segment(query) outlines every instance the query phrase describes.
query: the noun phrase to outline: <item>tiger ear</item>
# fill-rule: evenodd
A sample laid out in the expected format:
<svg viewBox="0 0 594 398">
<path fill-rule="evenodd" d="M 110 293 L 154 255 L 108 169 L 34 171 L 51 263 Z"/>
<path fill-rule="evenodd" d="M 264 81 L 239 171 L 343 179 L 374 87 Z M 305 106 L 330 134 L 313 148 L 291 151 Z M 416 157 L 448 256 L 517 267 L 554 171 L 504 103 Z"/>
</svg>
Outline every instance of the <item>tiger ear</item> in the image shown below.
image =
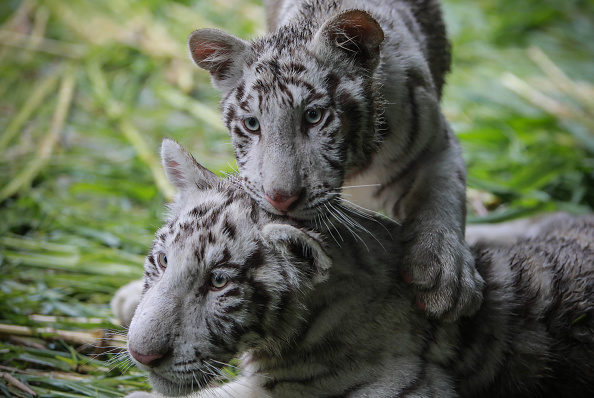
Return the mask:
<svg viewBox="0 0 594 398">
<path fill-rule="evenodd" d="M 336 51 L 358 62 L 368 69 L 373 70 L 379 64 L 380 46 L 384 39 L 384 33 L 379 23 L 367 12 L 360 10 L 349 10 L 333 17 L 326 21 L 317 32 L 313 42 L 315 47 L 314 48 L 323 58 L 331 57 Z"/>
<path fill-rule="evenodd" d="M 162 141 L 161 150 L 161 156 L 163 168 L 168 179 L 181 193 L 191 189 L 197 189 L 201 190 L 214 187 L 217 185 L 220 179 L 213 173 L 198 163 L 191 154 L 190 154 L 178 143 L 174 140 L 167 138 Z"/>
<path fill-rule="evenodd" d="M 269 247 L 281 252 L 285 258 L 306 260 L 310 264 L 311 268 L 305 271 L 313 272 L 313 276 L 312 280 L 315 284 L 326 280 L 332 263 L 330 258 L 324 249 L 322 236 L 313 232 L 301 229 L 285 224 L 266 224 L 262 230 L 262 236 L 265 244 Z"/>
<path fill-rule="evenodd" d="M 249 47 L 249 43 L 232 35 L 226 33 L 215 29 L 200 29 L 191 33 L 188 38 L 188 46 L 191 58 L 197 66 L 206 70 L 210 73 L 214 85 L 220 90 L 225 92 L 231 89 L 242 76 L 241 65 L 243 60 Z"/>
</svg>

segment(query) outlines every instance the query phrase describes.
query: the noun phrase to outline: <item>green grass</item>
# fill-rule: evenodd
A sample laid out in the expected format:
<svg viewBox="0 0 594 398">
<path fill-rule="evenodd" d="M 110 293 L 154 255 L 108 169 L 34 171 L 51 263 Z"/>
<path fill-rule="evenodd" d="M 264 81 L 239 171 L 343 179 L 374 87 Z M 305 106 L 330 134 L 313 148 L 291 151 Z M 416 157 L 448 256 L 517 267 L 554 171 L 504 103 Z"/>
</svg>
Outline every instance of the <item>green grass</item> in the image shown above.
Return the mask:
<svg viewBox="0 0 594 398">
<path fill-rule="evenodd" d="M 575 0 L 564 2 L 526 0 L 517 2 L 507 0 L 470 2 L 458 0 L 446 1 L 446 11 L 454 41 L 454 63 L 444 103 L 445 111 L 463 145 L 467 162 L 471 202 L 474 206 L 469 221 L 500 220 L 542 211 L 563 210 L 578 213 L 590 211 L 594 204 L 594 69 L 590 61 L 594 53 L 591 43 L 594 36 L 592 14 L 594 7 L 591 2 Z"/>
<path fill-rule="evenodd" d="M 235 164 L 228 138 L 217 111 L 218 92 L 211 88 L 207 74 L 196 69 L 188 59 L 184 43 L 189 32 L 198 27 L 218 27 L 247 39 L 264 32 L 263 11 L 255 1 L 62 0 L 5 1 L 0 4 L 0 325 L 0 396 L 31 396 L 31 391 L 42 397 L 117 397 L 135 389 L 148 388 L 142 373 L 109 363 L 115 356 L 101 348 L 100 329 L 118 329 L 110 322 L 109 300 L 118 287 L 141 276 L 142 261 L 163 213 L 163 205 L 172 192 L 160 169 L 156 151 L 163 136 L 176 138 L 212 170 L 231 172 Z M 445 9 L 454 47 L 454 63 L 444 100 L 444 110 L 464 146 L 469 173 L 470 221 L 498 220 L 558 209 L 581 213 L 594 207 L 594 46 L 594 7 L 588 1 L 447 0 Z M 108 346 L 122 344 L 105 335 Z"/>
</svg>

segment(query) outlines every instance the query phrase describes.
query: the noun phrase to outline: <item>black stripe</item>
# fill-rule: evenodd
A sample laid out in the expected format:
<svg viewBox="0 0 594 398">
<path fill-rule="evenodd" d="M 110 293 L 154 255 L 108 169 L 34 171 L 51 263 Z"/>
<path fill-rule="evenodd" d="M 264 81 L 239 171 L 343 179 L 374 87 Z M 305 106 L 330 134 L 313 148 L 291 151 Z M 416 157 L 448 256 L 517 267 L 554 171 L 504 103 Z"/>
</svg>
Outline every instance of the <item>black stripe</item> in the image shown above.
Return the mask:
<svg viewBox="0 0 594 398">
<path fill-rule="evenodd" d="M 281 100 L 282 104 L 286 107 L 293 107 L 294 105 L 294 98 L 292 94 L 287 85 L 280 81 L 279 81 L 277 85 L 279 90 L 281 94 L 285 94 L 283 95 L 285 96 L 281 95 Z"/>
<path fill-rule="evenodd" d="M 239 102 L 239 107 L 246 112 L 250 112 L 250 108 L 249 103 L 250 105 L 249 99 L 248 97 L 248 100 Z"/>
<path fill-rule="evenodd" d="M 336 374 L 335 370 L 329 369 L 329 370 L 309 376 L 299 377 L 289 377 L 281 379 L 276 378 L 271 380 L 269 380 L 262 384 L 262 387 L 266 390 L 272 392 L 278 385 L 283 383 L 296 384 L 304 386 L 309 385 L 321 378 L 327 377 L 328 378 Z M 333 355 L 330 351 L 326 357 L 330 357 Z M 319 353 L 316 353 L 316 357 L 320 355 Z"/>
<path fill-rule="evenodd" d="M 231 123 L 235 117 L 236 115 L 236 107 L 232 105 L 230 106 L 229 106 L 226 113 L 225 114 L 225 123 L 227 128 L 229 129 L 231 125 Z"/>
<path fill-rule="evenodd" d="M 205 324 L 208 331 L 207 339 L 212 346 L 219 347 L 223 347 L 227 345 L 226 341 L 222 337 L 223 330 L 220 330 L 211 325 L 211 317 L 205 317 Z"/>
<path fill-rule="evenodd" d="M 409 125 L 408 133 L 405 147 L 410 148 L 419 137 L 420 133 L 419 128 L 419 119 L 418 106 L 415 94 L 415 90 L 417 86 L 415 79 L 413 78 L 414 74 L 407 70 L 407 86 L 410 109 Z"/>
<path fill-rule="evenodd" d="M 341 81 L 338 75 L 337 75 L 333 73 L 329 73 L 327 77 L 325 82 L 326 86 L 326 90 L 331 98 L 335 98 L 336 91 Z"/>
<path fill-rule="evenodd" d="M 243 265 L 242 266 L 243 269 L 247 270 L 256 269 L 263 265 L 264 263 L 264 259 L 263 250 L 259 243 L 258 246 L 256 250 L 247 257 Z"/>
<path fill-rule="evenodd" d="M 207 209 L 204 205 L 201 205 L 197 206 L 188 213 L 188 215 L 193 217 L 200 218 L 204 217 L 208 210 Z"/>
<path fill-rule="evenodd" d="M 204 244 L 200 244 L 194 251 L 194 255 L 198 260 L 202 260 L 204 258 L 205 250 L 205 246 Z"/>
<path fill-rule="evenodd" d="M 320 130 L 324 130 L 334 121 L 335 117 L 333 112 L 328 113 L 328 114 L 324 123 L 320 128 Z"/>
<path fill-rule="evenodd" d="M 258 91 L 258 109 L 260 113 L 260 114 L 264 114 L 264 110 L 263 106 L 264 104 L 264 100 L 263 93 L 260 91 Z"/>
<path fill-rule="evenodd" d="M 340 172 L 342 176 L 343 171 L 342 168 L 343 164 L 341 161 L 333 159 L 326 152 L 322 152 L 321 154 L 323 158 L 330 167 L 336 171 Z"/>
<path fill-rule="evenodd" d="M 236 336 L 226 333 L 229 329 L 226 324 L 223 324 L 223 320 L 224 321 L 235 323 L 235 320 L 232 318 L 218 314 L 217 318 L 213 319 L 213 323 L 215 323 L 215 327 L 220 331 L 219 335 L 217 339 L 220 342 L 217 348 L 223 347 L 227 350 L 231 350 L 233 347 L 233 342 L 231 338 L 233 338 Z M 233 328 L 232 324 L 230 328 Z"/>
<path fill-rule="evenodd" d="M 235 240 L 236 235 L 237 231 L 237 226 L 229 220 L 229 216 L 227 214 L 226 216 L 223 225 L 223 231 L 222 229 L 223 234 L 227 235 L 231 240 Z"/>
<path fill-rule="evenodd" d="M 242 100 L 245 93 L 245 81 L 242 80 L 238 85 L 236 89 L 236 94 L 235 99 L 236 97 L 236 102 L 240 102 Z"/>
<path fill-rule="evenodd" d="M 414 146 L 414 143 L 420 139 L 418 107 L 414 91 L 416 87 L 416 80 L 410 76 L 415 76 L 418 74 L 407 72 L 407 87 L 410 107 L 409 128 L 405 143 L 402 147 L 406 148 L 410 148 Z M 399 172 L 392 176 L 388 181 L 378 188 L 374 194 L 375 197 L 379 197 L 386 189 L 391 188 L 392 185 L 397 183 L 414 168 L 421 159 L 421 152 L 416 157 L 410 158 L 407 164 L 401 166 Z M 397 209 L 395 205 L 393 209 Z M 397 162 L 397 159 L 392 160 Z M 404 152 L 408 153 L 409 151 Z"/>
<path fill-rule="evenodd" d="M 308 91 L 308 95 L 305 99 L 305 104 L 310 104 L 315 101 L 318 100 L 325 98 L 325 94 L 316 91 L 314 87 L 311 87 L 311 89 L 306 87 L 307 93 Z M 301 83 L 305 83 L 302 85 L 310 85 L 303 82 Z"/>
<path fill-rule="evenodd" d="M 301 74 L 307 70 L 307 69 L 304 64 L 296 63 L 293 62 L 287 65 L 285 63 L 285 68 L 283 68 L 289 72 L 287 73 L 296 74 Z"/>
</svg>

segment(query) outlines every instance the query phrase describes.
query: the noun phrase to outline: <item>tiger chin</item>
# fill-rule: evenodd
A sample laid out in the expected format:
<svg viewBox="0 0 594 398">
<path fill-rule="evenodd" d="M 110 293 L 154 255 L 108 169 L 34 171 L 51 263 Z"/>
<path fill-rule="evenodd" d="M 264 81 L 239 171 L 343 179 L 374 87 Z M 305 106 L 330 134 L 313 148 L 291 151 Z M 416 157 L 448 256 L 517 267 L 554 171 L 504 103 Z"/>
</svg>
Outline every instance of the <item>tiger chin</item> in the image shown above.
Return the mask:
<svg viewBox="0 0 594 398">
<path fill-rule="evenodd" d="M 148 371 L 155 393 L 167 396 L 216 397 L 538 397 L 590 397 L 594 380 L 594 215 L 579 219 L 558 215 L 553 222 L 544 223 L 540 235 L 532 228 L 532 238 L 519 238 L 518 243 L 479 243 L 473 249 L 478 271 L 485 280 L 484 303 L 475 315 L 453 323 L 428 319 L 422 311 L 410 305 L 417 298 L 413 289 L 400 278 L 399 234 L 402 228 L 387 218 L 352 213 L 350 226 L 335 221 L 333 230 L 315 229 L 263 211 L 236 181 L 221 179 L 201 166 L 173 140 L 164 140 L 161 151 L 166 176 L 179 189 L 164 226 L 158 230 L 145 263 L 144 290 L 128 331 L 128 349 L 132 360 L 140 369 Z M 241 357 L 241 376 L 225 385 L 216 384 L 221 368 L 234 357 Z M 131 397 L 155 396 L 140 391 Z"/>
<path fill-rule="evenodd" d="M 475 269 L 472 256 L 464 238 L 466 210 L 465 182 L 466 174 L 459 143 L 441 111 L 440 100 L 446 74 L 450 67 L 450 48 L 438 0 L 269 0 L 266 5 L 269 33 L 250 42 L 215 29 L 199 29 L 189 35 L 188 44 L 190 56 L 197 66 L 209 72 L 214 86 L 220 90 L 222 118 L 230 136 L 244 189 L 267 212 L 316 223 L 322 223 L 326 214 L 334 212 L 336 203 L 344 203 L 344 199 L 364 208 L 381 212 L 402 223 L 402 254 L 407 260 L 402 270 L 403 276 L 417 291 L 419 301 L 429 316 L 452 321 L 475 312 L 480 307 L 482 279 Z"/>
</svg>

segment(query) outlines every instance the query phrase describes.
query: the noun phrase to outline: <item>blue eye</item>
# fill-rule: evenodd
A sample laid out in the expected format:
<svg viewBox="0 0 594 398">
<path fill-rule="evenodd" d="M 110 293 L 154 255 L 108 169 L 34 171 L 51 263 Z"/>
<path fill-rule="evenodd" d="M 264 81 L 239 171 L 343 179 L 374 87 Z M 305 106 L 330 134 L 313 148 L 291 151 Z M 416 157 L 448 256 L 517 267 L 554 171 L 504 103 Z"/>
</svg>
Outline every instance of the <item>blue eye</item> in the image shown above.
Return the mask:
<svg viewBox="0 0 594 398">
<path fill-rule="evenodd" d="M 260 124 L 257 118 L 253 117 L 248 117 L 246 118 L 245 118 L 243 123 L 246 128 L 247 129 L 252 132 L 256 132 L 260 130 Z"/>
<path fill-rule="evenodd" d="M 164 272 L 167 266 L 167 257 L 164 252 L 160 252 L 157 256 L 157 262 L 160 269 Z"/>
<path fill-rule="evenodd" d="M 211 277 L 211 281 L 210 282 L 213 287 L 217 289 L 221 289 L 225 286 L 226 286 L 229 281 L 229 277 L 227 275 L 220 273 L 213 273 Z"/>
<path fill-rule="evenodd" d="M 313 125 L 319 123 L 322 118 L 323 113 L 322 110 L 318 109 L 313 109 L 313 108 L 305 111 L 304 117 L 306 122 Z"/>
</svg>

